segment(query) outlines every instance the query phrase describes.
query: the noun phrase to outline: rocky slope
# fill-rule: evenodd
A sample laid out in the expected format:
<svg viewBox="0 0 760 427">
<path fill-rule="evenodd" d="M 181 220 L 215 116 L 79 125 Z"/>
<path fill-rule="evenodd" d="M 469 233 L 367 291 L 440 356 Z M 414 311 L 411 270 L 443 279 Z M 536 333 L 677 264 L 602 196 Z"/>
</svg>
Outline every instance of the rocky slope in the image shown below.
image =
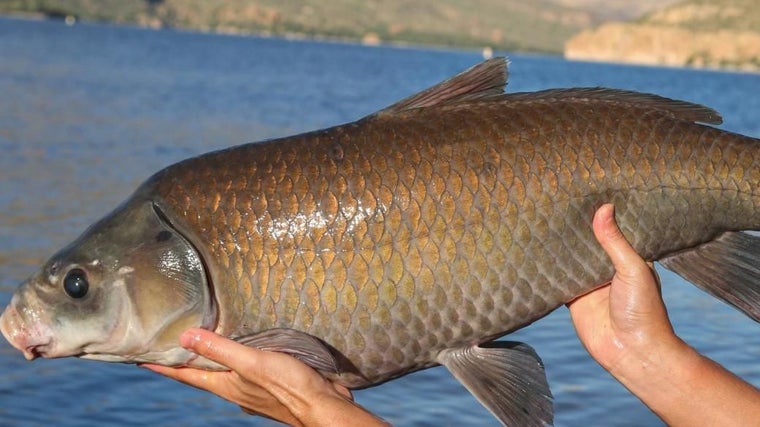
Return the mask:
<svg viewBox="0 0 760 427">
<path fill-rule="evenodd" d="M 682 2 L 646 16 L 635 22 L 610 22 L 593 29 L 586 30 L 568 40 L 565 44 L 564 55 L 570 59 L 620 62 L 659 65 L 760 70 L 760 4 L 755 0 L 720 0 L 716 1 L 692 1 Z"/>
</svg>

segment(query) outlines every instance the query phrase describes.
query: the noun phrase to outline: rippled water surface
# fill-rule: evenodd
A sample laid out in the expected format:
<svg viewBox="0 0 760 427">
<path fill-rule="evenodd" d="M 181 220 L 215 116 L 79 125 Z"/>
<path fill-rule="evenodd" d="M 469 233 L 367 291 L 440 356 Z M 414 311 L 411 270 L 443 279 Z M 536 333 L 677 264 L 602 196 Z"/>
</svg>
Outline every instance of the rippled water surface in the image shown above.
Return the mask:
<svg viewBox="0 0 760 427">
<path fill-rule="evenodd" d="M 15 287 L 47 257 L 130 194 L 141 181 L 160 168 L 191 155 L 244 142 L 329 126 L 361 117 L 480 61 L 475 53 L 395 48 L 372 48 L 341 44 L 207 35 L 170 31 L 149 31 L 98 25 L 65 26 L 61 23 L 0 19 L 0 304 L 5 305 Z M 275 425 L 269 421 L 244 415 L 233 404 L 131 366 L 70 359 L 27 362 L 3 340 L 0 344 L 0 426 L 156 426 Z M 759 75 L 577 63 L 540 56 L 513 55 L 509 91 L 522 91 L 564 86 L 609 86 L 647 91 L 706 104 L 722 112 L 726 129 L 760 137 L 760 79 Z M 544 360 L 554 395 L 557 426 L 616 426 L 659 425 L 659 421 L 588 357 L 576 338 L 564 307 L 509 338 L 531 343 Z M 669 272 L 662 271 L 664 294 L 677 332 L 690 343 L 755 384 L 760 385 L 760 327 L 732 309 L 708 297 Z M 442 368 L 434 368 L 356 394 L 359 402 L 400 426 L 497 425 L 496 421 Z"/>
</svg>

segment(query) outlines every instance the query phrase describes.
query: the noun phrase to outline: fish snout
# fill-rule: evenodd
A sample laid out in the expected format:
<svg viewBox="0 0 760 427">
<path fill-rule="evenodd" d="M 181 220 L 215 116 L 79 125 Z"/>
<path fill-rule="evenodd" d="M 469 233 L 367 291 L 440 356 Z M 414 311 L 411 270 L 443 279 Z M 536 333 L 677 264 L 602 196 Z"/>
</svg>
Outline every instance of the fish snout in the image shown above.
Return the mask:
<svg viewBox="0 0 760 427">
<path fill-rule="evenodd" d="M 32 360 L 40 356 L 45 357 L 47 350 L 50 346 L 51 342 L 51 334 L 45 334 L 40 324 L 36 323 L 30 327 L 19 313 L 15 306 L 13 300 L 10 305 L 6 308 L 0 317 L 0 332 L 12 346 L 22 352 L 27 360 Z"/>
</svg>

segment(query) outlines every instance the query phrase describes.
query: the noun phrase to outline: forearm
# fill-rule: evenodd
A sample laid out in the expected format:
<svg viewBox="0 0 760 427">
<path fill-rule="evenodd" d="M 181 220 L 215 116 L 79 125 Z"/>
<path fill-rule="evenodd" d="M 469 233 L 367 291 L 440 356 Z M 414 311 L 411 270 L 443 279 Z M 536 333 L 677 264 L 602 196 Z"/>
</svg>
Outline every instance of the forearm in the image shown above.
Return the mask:
<svg viewBox="0 0 760 427">
<path fill-rule="evenodd" d="M 366 410 L 354 402 L 346 399 L 342 399 L 338 397 L 331 397 L 322 401 L 315 405 L 310 405 L 310 409 L 308 413 L 302 414 L 303 425 L 311 427 L 337 427 L 346 426 L 389 427 L 390 424 Z"/>
<path fill-rule="evenodd" d="M 736 376 L 715 362 L 703 356 L 675 336 L 674 341 L 640 354 L 631 351 L 630 357 L 624 358 L 615 366 L 609 368 L 610 372 L 670 426 L 744 426 L 756 424 L 760 418 L 760 391 Z"/>
</svg>

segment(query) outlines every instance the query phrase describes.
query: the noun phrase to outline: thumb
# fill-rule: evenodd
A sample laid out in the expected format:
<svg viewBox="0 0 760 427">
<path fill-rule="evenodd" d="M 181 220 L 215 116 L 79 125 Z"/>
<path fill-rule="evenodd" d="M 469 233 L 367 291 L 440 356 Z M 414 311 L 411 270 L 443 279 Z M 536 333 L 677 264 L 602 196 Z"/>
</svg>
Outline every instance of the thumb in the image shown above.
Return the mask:
<svg viewBox="0 0 760 427">
<path fill-rule="evenodd" d="M 625 237 L 615 221 L 614 212 L 614 206 L 611 204 L 605 204 L 596 211 L 593 221 L 593 230 L 596 238 L 611 260 L 619 278 L 628 282 L 642 272 L 642 269 L 648 269 L 647 265 L 630 244 Z"/>
<path fill-rule="evenodd" d="M 649 320 L 667 318 L 659 290 L 659 282 L 655 270 L 643 260 L 627 240 L 617 225 L 614 218 L 614 206 L 607 204 L 598 209 L 594 217 L 593 226 L 594 232 L 599 242 L 612 261 L 616 272 L 610 290 L 610 310 L 613 315 L 624 315 L 625 324 L 636 326 L 641 324 L 634 323 L 644 317 Z"/>
</svg>

